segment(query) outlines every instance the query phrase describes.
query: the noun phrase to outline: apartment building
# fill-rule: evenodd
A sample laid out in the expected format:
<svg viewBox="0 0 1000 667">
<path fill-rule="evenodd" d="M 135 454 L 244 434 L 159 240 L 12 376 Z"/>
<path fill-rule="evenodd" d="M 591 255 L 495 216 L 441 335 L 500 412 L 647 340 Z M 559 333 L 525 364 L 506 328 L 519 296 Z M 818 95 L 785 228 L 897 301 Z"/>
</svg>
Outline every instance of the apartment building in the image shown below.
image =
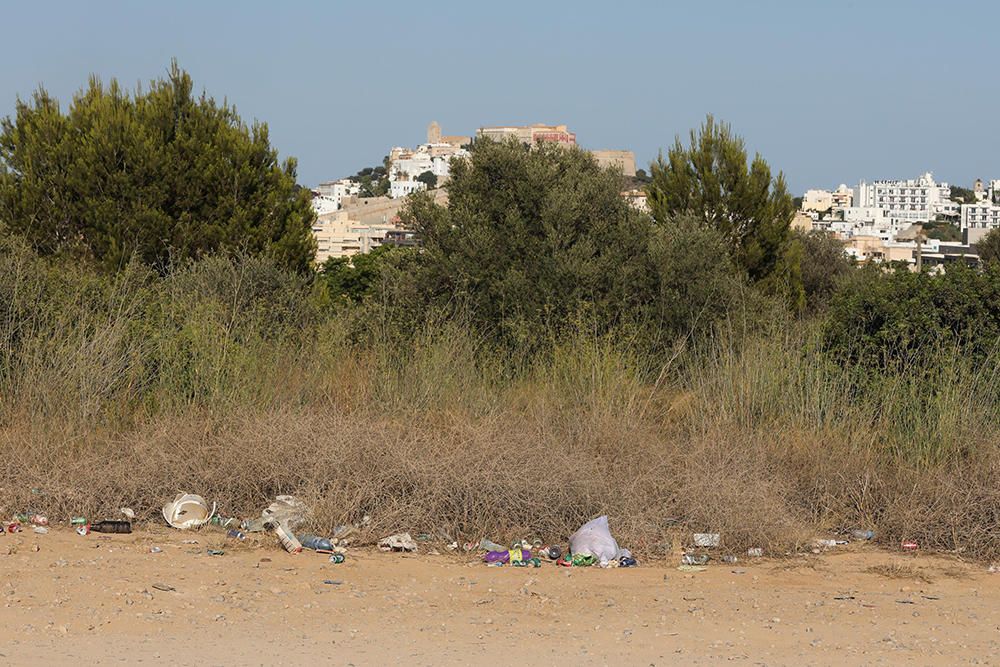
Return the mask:
<svg viewBox="0 0 1000 667">
<path fill-rule="evenodd" d="M 877 208 L 889 211 L 890 217 L 911 222 L 930 221 L 941 215 L 957 216 L 960 212 L 959 206 L 950 200 L 951 189 L 947 183 L 936 183 L 931 173 L 927 172 L 918 178 L 909 180 L 881 180 L 868 183 L 862 181 L 858 188 L 858 196 L 855 206 Z"/>
</svg>

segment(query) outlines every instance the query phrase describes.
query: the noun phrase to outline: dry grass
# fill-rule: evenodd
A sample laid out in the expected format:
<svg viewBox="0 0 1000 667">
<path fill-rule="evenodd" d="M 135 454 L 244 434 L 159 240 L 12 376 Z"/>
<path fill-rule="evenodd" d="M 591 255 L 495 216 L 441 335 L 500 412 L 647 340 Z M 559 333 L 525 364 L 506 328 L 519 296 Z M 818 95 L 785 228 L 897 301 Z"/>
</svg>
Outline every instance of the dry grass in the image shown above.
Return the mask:
<svg viewBox="0 0 1000 667">
<path fill-rule="evenodd" d="M 950 550 L 978 560 L 1000 557 L 1000 464 L 996 388 L 955 359 L 944 361 L 956 370 L 930 399 L 912 400 L 904 377 L 884 388 L 859 387 L 849 375 L 809 351 L 808 338 L 779 332 L 737 344 L 725 338 L 677 361 L 680 372 L 658 373 L 665 360 L 641 358 L 612 338 L 569 337 L 546 358 L 516 365 L 458 324 L 439 322 L 400 344 L 351 344 L 349 318 L 323 318 L 309 306 L 308 286 L 220 260 L 151 286 L 140 275 L 98 288 L 68 278 L 55 288 L 24 267 L 0 266 L 0 503 L 3 513 L 36 509 L 61 522 L 73 515 L 104 516 L 130 505 L 146 520 L 159 521 L 159 507 L 181 490 L 200 493 L 234 516 L 254 516 L 278 493 L 300 494 L 313 509 L 312 528 L 323 531 L 370 514 L 369 541 L 399 530 L 448 535 L 457 539 L 533 537 L 562 541 L 585 520 L 606 512 L 619 541 L 646 555 L 680 531 L 722 533 L 722 549 L 736 553 L 755 545 L 777 554 L 802 546 L 819 531 L 873 526 L 884 545 L 915 538 L 924 550 Z"/>
</svg>

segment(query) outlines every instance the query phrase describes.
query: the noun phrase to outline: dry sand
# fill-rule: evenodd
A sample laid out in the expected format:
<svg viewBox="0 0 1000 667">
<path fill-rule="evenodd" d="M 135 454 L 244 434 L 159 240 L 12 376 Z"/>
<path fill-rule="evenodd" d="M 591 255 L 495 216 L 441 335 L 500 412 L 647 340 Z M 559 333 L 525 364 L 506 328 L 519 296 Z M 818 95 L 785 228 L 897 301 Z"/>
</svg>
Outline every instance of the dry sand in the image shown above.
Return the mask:
<svg viewBox="0 0 1000 667">
<path fill-rule="evenodd" d="M 851 547 L 819 556 L 711 566 L 704 572 L 683 573 L 670 561 L 651 562 L 635 569 L 558 568 L 548 563 L 540 569 L 489 568 L 463 555 L 404 555 L 352 549 L 345 564 L 334 565 L 317 553 L 285 554 L 268 535 L 255 544 L 236 544 L 215 531 L 183 532 L 157 528 L 131 535 L 82 537 L 58 527 L 45 536 L 28 533 L 0 535 L 3 607 L 0 611 L 0 664 L 146 664 L 205 665 L 305 663 L 434 665 L 484 662 L 524 665 L 601 664 L 644 665 L 736 663 L 758 665 L 847 664 L 991 664 L 998 661 L 1000 575 L 953 559 L 881 552 L 869 547 Z M 212 557 L 205 550 L 222 546 L 226 554 Z"/>
</svg>

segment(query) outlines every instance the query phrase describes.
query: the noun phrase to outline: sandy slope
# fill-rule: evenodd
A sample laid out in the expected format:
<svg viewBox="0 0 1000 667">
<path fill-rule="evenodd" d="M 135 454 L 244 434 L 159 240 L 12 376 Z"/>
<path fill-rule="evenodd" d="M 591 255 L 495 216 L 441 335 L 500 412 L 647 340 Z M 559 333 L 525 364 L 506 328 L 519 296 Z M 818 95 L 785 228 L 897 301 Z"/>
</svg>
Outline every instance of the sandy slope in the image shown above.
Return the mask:
<svg viewBox="0 0 1000 667">
<path fill-rule="evenodd" d="M 164 529 L 107 538 L 55 529 L 48 535 L 0 535 L 3 607 L 0 611 L 0 664 L 113 664 L 156 663 L 185 665 L 310 663 L 435 665 L 483 662 L 542 665 L 583 664 L 903 664 L 990 664 L 997 662 L 1000 621 L 1000 576 L 953 560 L 851 549 L 818 557 L 712 567 L 707 572 L 685 574 L 666 561 L 631 570 L 490 568 L 457 556 L 411 556 L 354 550 L 345 564 L 335 565 L 319 554 L 287 555 L 268 538 L 257 544 L 233 545 L 216 532 L 186 533 Z M 906 578 L 891 578 L 867 569 L 885 565 L 905 567 Z M 209 556 L 205 549 L 224 545 L 225 556 Z M 174 587 L 162 592 L 154 584 Z"/>
</svg>

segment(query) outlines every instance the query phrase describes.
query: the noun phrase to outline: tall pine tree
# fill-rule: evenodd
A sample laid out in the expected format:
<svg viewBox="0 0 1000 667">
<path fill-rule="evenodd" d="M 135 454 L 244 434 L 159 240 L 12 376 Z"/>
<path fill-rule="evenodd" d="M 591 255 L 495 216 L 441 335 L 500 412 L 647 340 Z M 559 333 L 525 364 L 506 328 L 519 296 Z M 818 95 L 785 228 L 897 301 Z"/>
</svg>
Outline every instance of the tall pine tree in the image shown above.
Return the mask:
<svg viewBox="0 0 1000 667">
<path fill-rule="evenodd" d="M 230 105 L 193 93 L 192 78 L 174 62 L 166 79 L 155 80 L 148 90 L 128 94 L 115 80 L 105 87 L 95 76 L 73 100 L 66 114 L 48 93 L 40 88 L 29 103 L 18 99 L 15 115 L 0 122 L 0 228 L 24 236 L 40 253 L 76 256 L 113 271 L 134 257 L 163 271 L 174 261 L 230 250 L 271 255 L 287 267 L 304 271 L 315 253 L 310 229 L 313 218 L 308 192 L 295 186 L 296 164 L 291 158 L 280 164 L 276 150 L 270 146 L 266 124 L 245 124 Z"/>
</svg>

